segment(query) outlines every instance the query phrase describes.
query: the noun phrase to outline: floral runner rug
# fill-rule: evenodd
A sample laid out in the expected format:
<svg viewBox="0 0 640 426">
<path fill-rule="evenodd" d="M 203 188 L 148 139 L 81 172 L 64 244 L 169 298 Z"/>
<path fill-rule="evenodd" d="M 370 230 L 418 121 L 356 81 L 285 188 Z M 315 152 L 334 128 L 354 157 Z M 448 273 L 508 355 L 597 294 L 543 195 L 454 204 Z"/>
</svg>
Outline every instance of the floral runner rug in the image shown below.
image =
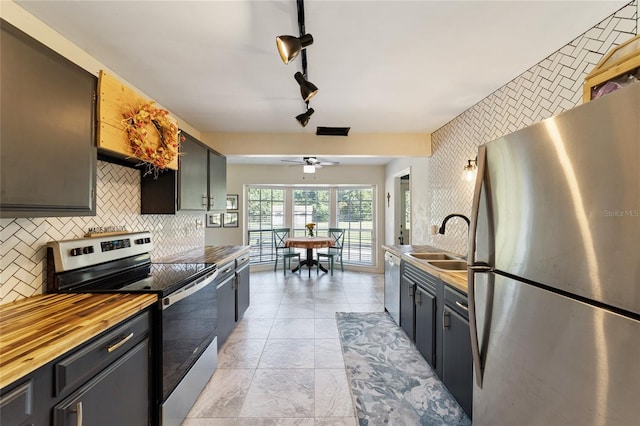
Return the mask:
<svg viewBox="0 0 640 426">
<path fill-rule="evenodd" d="M 347 372 L 360 426 L 472 425 L 470 420 L 402 330 L 393 321 L 387 313 L 344 313 L 338 312 L 336 318 Z"/>
</svg>

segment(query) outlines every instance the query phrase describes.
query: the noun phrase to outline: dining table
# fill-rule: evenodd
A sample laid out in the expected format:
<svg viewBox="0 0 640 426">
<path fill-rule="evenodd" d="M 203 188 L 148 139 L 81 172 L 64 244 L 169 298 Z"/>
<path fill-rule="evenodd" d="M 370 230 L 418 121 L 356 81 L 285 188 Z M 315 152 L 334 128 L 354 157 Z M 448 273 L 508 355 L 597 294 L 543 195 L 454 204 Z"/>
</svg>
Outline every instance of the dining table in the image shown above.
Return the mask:
<svg viewBox="0 0 640 426">
<path fill-rule="evenodd" d="M 306 249 L 306 258 L 302 260 L 298 266 L 291 271 L 296 273 L 301 268 L 306 265 L 309 271 L 309 276 L 311 276 L 311 270 L 313 266 L 318 265 L 318 261 L 314 259 L 313 250 L 319 248 L 332 247 L 335 243 L 335 239 L 328 236 L 312 236 L 314 237 L 305 236 L 303 237 L 289 237 L 285 239 L 285 247 L 302 248 Z M 320 262 L 319 267 L 323 272 L 329 272 Z"/>
</svg>

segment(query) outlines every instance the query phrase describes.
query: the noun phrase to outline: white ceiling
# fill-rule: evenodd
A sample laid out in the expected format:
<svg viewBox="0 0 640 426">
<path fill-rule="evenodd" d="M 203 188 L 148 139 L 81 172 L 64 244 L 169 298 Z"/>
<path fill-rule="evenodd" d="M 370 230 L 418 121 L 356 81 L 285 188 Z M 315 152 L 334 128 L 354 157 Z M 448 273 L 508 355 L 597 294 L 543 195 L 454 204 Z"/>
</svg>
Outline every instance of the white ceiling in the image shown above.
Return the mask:
<svg viewBox="0 0 640 426">
<path fill-rule="evenodd" d="M 288 65 L 282 64 L 275 46 L 275 36 L 285 34 L 298 35 L 296 0 L 278 1 L 22 1 L 16 2 L 201 132 L 315 132 L 315 126 L 348 126 L 356 133 L 431 132 L 435 130 L 627 3 L 627 1 L 351 1 L 309 0 L 305 1 L 306 28 L 315 40 L 307 49 L 309 80 L 320 88 L 310 104 L 316 111 L 307 127 L 302 129 L 293 118 L 305 110 L 293 74 L 301 68 L 300 57 Z"/>
</svg>

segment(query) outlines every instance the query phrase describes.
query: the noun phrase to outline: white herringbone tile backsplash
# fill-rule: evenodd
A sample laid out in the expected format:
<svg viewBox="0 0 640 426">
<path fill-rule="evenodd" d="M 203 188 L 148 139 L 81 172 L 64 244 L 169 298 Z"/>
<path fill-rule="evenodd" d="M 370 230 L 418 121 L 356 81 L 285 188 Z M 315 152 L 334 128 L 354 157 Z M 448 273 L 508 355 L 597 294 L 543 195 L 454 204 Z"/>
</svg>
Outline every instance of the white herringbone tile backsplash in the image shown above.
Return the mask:
<svg viewBox="0 0 640 426">
<path fill-rule="evenodd" d="M 196 229 L 196 220 L 204 220 L 204 214 L 188 215 L 140 215 L 140 172 L 134 169 L 99 161 L 97 172 L 97 216 L 79 217 L 0 219 L 0 303 L 5 303 L 22 298 L 42 293 L 45 286 L 46 270 L 46 243 L 50 241 L 82 237 L 91 227 L 124 225 L 130 231 L 152 231 L 154 239 L 154 248 L 152 258 L 162 257 L 204 245 L 204 228 Z"/>
<path fill-rule="evenodd" d="M 461 180 L 463 167 L 468 159 L 475 159 L 478 146 L 572 108 L 582 103 L 583 83 L 585 77 L 609 50 L 637 34 L 638 28 L 638 4 L 635 0 L 499 89 L 432 134 L 433 155 L 428 161 L 428 178 L 425 185 L 431 204 L 426 215 L 431 224 L 438 224 L 450 213 L 470 214 L 473 195 L 473 183 Z M 461 220 L 455 219 L 447 224 L 446 235 L 427 235 L 424 239 L 426 243 L 456 253 L 467 254 L 467 225 Z M 578 1 L 575 8 L 581 7 Z"/>
</svg>

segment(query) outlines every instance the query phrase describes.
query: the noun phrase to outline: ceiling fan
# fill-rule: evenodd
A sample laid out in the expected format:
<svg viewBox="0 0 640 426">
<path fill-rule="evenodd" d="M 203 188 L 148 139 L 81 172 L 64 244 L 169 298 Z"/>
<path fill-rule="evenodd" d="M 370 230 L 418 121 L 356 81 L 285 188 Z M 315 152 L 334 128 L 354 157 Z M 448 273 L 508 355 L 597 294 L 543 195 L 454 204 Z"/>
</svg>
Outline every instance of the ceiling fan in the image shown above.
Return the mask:
<svg viewBox="0 0 640 426">
<path fill-rule="evenodd" d="M 305 157 L 301 160 L 289 160 L 285 159 L 280 161 L 285 162 L 299 164 L 304 166 L 304 173 L 315 173 L 315 169 L 320 168 L 324 166 L 330 166 L 339 164 L 339 162 L 331 161 L 327 161 L 321 160 L 316 157 Z"/>
</svg>

